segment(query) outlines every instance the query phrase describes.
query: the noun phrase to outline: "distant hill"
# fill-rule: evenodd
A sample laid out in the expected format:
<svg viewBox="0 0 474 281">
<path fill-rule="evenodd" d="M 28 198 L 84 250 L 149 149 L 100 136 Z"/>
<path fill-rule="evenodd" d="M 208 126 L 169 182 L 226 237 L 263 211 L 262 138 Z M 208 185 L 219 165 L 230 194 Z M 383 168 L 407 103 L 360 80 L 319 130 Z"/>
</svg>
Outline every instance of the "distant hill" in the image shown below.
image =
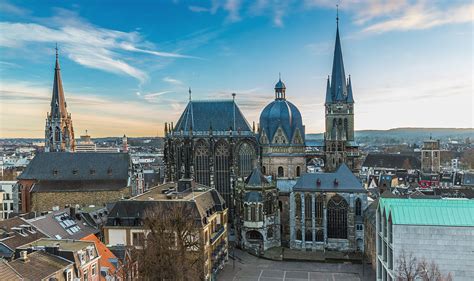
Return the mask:
<svg viewBox="0 0 474 281">
<path fill-rule="evenodd" d="M 391 140 L 395 142 L 400 142 L 404 141 L 409 142 L 418 142 L 431 137 L 434 139 L 438 139 L 445 141 L 449 139 L 458 140 L 464 140 L 468 137 L 472 139 L 474 138 L 474 128 L 395 128 L 387 130 L 360 130 L 355 132 L 356 139 L 360 142 L 379 140 L 383 141 L 384 140 L 388 141 Z M 307 134 L 306 138 L 310 140 L 319 139 L 323 139 L 323 133 L 317 134 Z"/>
</svg>

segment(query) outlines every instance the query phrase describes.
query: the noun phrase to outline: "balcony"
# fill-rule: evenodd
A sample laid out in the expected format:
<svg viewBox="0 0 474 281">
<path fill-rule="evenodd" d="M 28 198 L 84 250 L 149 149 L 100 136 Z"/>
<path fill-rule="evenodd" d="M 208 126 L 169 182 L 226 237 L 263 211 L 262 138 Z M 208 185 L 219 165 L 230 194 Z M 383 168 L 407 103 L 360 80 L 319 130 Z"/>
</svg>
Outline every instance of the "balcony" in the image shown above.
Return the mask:
<svg viewBox="0 0 474 281">
<path fill-rule="evenodd" d="M 225 227 L 223 225 L 219 225 L 221 226 L 218 226 L 217 232 L 216 230 L 215 232 L 211 234 L 210 243 L 211 244 L 213 244 L 225 231 Z"/>
</svg>

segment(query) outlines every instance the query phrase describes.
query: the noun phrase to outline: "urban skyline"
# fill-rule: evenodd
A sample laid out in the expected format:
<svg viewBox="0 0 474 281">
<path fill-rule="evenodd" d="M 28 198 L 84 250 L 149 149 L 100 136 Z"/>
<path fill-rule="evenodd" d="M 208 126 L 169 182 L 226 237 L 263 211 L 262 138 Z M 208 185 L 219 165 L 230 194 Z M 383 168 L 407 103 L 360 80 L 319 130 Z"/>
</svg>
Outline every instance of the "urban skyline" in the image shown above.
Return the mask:
<svg viewBox="0 0 474 281">
<path fill-rule="evenodd" d="M 233 92 L 237 93 L 236 100 L 249 122 L 256 121 L 265 104 L 273 99 L 273 87 L 280 72 L 287 87 L 287 98 L 300 108 L 308 134 L 324 131 L 324 101 L 327 76 L 331 70 L 336 10 L 332 1 L 307 1 L 303 3 L 258 1 L 255 5 L 237 1 L 215 1 L 211 3 L 174 1 L 153 6 L 146 1 L 131 8 L 114 5 L 108 13 L 102 13 L 109 2 L 52 3 L 18 3 L 2 1 L 0 13 L 0 48 L 2 55 L 0 61 L 2 111 L 0 137 L 43 137 L 45 113 L 49 110 L 54 70 L 54 46 L 59 44 L 61 69 L 68 109 L 75 121 L 76 136 L 83 134 L 86 129 L 95 137 L 127 134 L 131 136 L 162 136 L 164 122 L 176 122 L 188 100 L 188 87 L 192 88 L 192 99 L 230 99 Z M 341 2 L 340 17 L 341 40 L 347 74 L 352 74 L 356 105 L 355 129 L 387 129 L 395 127 L 472 127 L 472 15 L 474 4 L 467 2 L 440 2 L 430 5 L 423 1 L 387 1 L 378 4 Z M 137 18 L 119 19 L 131 13 L 143 15 Z M 429 112 L 444 112 L 442 118 Z"/>
</svg>

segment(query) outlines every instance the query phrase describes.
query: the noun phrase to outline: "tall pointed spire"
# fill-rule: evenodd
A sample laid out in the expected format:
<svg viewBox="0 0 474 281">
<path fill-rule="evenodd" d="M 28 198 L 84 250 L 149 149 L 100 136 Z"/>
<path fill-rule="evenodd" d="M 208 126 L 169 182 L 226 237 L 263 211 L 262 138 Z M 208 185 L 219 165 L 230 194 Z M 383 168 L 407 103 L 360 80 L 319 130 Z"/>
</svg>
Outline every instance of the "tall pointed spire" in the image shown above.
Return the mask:
<svg viewBox="0 0 474 281">
<path fill-rule="evenodd" d="M 330 82 L 330 78 L 328 74 L 327 83 L 326 94 L 326 98 L 325 102 L 326 104 L 330 104 L 332 101 L 331 91 Z"/>
<path fill-rule="evenodd" d="M 343 59 L 339 33 L 339 24 L 338 26 L 339 21 L 338 10 L 336 19 L 337 23 L 336 39 L 334 53 L 332 72 L 331 83 L 331 94 L 333 102 L 338 101 L 345 100 L 347 96 L 346 79 L 345 75 Z"/>
<path fill-rule="evenodd" d="M 63 89 L 61 76 L 60 69 L 58 54 L 58 48 L 56 43 L 56 57 L 55 70 L 53 86 L 51 105 L 51 116 L 54 118 L 66 118 L 68 114 L 67 113 L 66 103 L 64 95 L 64 91 Z"/>
</svg>

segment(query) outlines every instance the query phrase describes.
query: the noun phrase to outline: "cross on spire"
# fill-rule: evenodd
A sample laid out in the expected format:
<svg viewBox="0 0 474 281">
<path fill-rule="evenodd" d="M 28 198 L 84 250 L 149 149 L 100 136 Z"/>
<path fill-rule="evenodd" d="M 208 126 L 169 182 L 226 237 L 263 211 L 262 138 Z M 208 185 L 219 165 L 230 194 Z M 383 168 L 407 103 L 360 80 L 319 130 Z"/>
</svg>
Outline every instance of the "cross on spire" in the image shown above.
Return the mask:
<svg viewBox="0 0 474 281">
<path fill-rule="evenodd" d="M 337 27 L 338 25 L 339 20 L 338 11 L 338 6 L 340 5 L 336 4 L 336 17 Z"/>
<path fill-rule="evenodd" d="M 191 102 L 192 96 L 192 92 L 190 86 L 188 91 L 189 95 L 189 99 Z"/>
</svg>

